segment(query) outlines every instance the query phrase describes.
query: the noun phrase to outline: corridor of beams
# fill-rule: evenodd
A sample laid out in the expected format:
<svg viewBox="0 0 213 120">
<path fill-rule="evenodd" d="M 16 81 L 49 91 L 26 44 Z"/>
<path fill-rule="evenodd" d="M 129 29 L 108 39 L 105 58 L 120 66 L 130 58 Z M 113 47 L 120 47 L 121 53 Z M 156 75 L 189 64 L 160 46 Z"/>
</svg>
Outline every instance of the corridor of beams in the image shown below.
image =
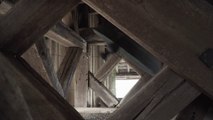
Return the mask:
<svg viewBox="0 0 213 120">
<path fill-rule="evenodd" d="M 213 93 L 213 4 L 212 0 L 0 0 L 0 116 L 0 120 L 117 120 L 213 120 L 213 107 L 212 103 Z"/>
</svg>

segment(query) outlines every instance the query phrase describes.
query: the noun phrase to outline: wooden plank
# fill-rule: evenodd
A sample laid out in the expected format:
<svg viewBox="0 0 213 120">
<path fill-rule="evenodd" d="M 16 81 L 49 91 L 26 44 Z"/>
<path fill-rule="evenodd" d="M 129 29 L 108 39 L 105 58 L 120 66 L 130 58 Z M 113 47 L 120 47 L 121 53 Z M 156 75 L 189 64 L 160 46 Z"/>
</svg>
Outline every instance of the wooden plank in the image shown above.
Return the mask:
<svg viewBox="0 0 213 120">
<path fill-rule="evenodd" d="M 54 72 L 54 67 L 52 59 L 50 53 L 50 51 L 47 46 L 47 40 L 46 42 L 45 38 L 43 38 L 39 40 L 36 43 L 36 47 L 40 57 L 42 60 L 42 62 L 45 68 L 53 86 L 60 95 L 64 97 L 64 91 L 63 91 L 61 83 L 60 83 L 57 75 L 55 71 Z"/>
<path fill-rule="evenodd" d="M 98 80 L 101 82 L 103 82 L 105 79 L 111 72 L 118 63 L 119 61 L 120 63 L 121 57 L 115 53 L 113 54 L 111 54 L 107 60 L 98 70 L 95 74 L 95 76 L 97 79 Z"/>
<path fill-rule="evenodd" d="M 57 23 L 52 29 L 48 31 L 45 35 L 46 36 L 52 40 L 53 40 L 63 45 L 63 46 L 70 47 L 76 47 L 85 48 L 86 46 L 86 41 L 79 35 L 71 29 L 67 27 L 64 27 L 66 26 L 61 24 L 63 23 Z"/>
<path fill-rule="evenodd" d="M 62 86 L 62 87 L 64 91 L 64 92 L 66 98 L 69 92 L 69 87 L 70 89 L 72 78 L 73 80 L 74 73 L 78 64 L 82 53 L 82 49 L 80 48 L 75 47 L 77 48 L 75 48 L 73 47 L 68 49 L 64 59 L 63 60 L 61 65 L 58 71 L 58 77 Z"/>
<path fill-rule="evenodd" d="M 209 109 L 211 104 L 211 100 L 209 100 L 206 96 L 202 95 L 200 96 L 188 106 L 182 111 L 180 112 L 175 120 L 204 120 L 204 118 L 207 114 L 208 110 Z"/>
<path fill-rule="evenodd" d="M 76 86 L 75 91 L 75 107 L 87 107 L 88 87 L 88 72 L 89 67 L 88 62 L 89 62 L 86 53 L 83 53 L 81 57 L 80 61 L 75 73 Z"/>
<path fill-rule="evenodd" d="M 5 59 L 1 57 L 0 61 L 0 74 L 1 72 L 0 79 L 0 107 L 1 105 L 0 109 L 1 113 L 0 118 L 2 120 L 33 120 L 27 104 L 24 98 L 21 90 L 18 84 L 16 82 L 23 79 L 17 78 L 16 79 L 17 74 L 14 74 L 16 73 L 10 71 L 11 67 L 9 66 L 7 66 Z"/>
<path fill-rule="evenodd" d="M 21 57 L 37 72 L 42 78 L 52 86 L 52 84 L 45 68 L 41 58 L 39 55 L 38 50 L 37 50 L 35 45 L 34 45 L 30 48 L 23 54 L 22 55 Z"/>
<path fill-rule="evenodd" d="M 192 87 L 167 67 L 165 67 L 144 86 L 128 101 L 127 101 L 125 105 L 121 105 L 112 115 L 109 119 L 110 120 L 129 120 L 136 119 L 138 116 L 138 119 L 143 118 L 145 119 L 151 117 L 148 115 L 153 114 L 153 118 L 159 115 L 158 118 L 152 119 L 148 119 L 151 120 L 155 120 L 159 118 L 161 118 L 164 120 L 168 120 L 163 118 L 166 116 L 165 113 L 169 115 L 167 116 L 169 117 L 173 117 L 180 111 L 185 107 L 194 99 L 201 93 Z M 162 116 L 160 116 L 161 114 L 157 114 L 162 110 Z M 172 106 L 174 104 L 178 104 L 174 106 Z M 161 108 L 166 108 L 164 109 L 159 109 Z M 171 112 L 169 111 L 167 110 L 171 110 Z M 169 116 L 172 115 L 174 116 Z"/>
<path fill-rule="evenodd" d="M 145 73 L 144 73 L 142 77 L 141 75 L 141 78 L 139 80 L 134 86 L 127 94 L 120 102 L 118 106 L 117 104 L 117 107 L 121 106 L 122 104 L 126 105 L 124 104 L 131 99 L 141 88 L 147 84 L 151 77 L 149 74 Z"/>
<path fill-rule="evenodd" d="M 120 50 L 118 50 L 118 52 L 122 57 L 126 58 L 130 58 L 136 62 L 134 63 L 136 63 L 144 69 L 144 71 L 152 75 L 156 74 L 161 68 L 161 63 L 152 55 L 146 50 L 139 45 L 126 35 L 123 33 L 118 29 L 111 24 L 106 22 L 102 22 L 105 24 L 98 26 L 100 27 L 95 28 L 95 33 L 109 43 L 113 43 L 119 46 L 120 46 Z"/>
<path fill-rule="evenodd" d="M 14 54 L 19 54 L 19 55 L 26 51 L 32 44 L 47 32 L 50 28 L 52 26 L 61 18 L 73 7 L 80 1 L 76 0 L 55 0 L 50 3 L 48 0 L 38 0 L 34 1 L 24 0 L 20 0 L 13 8 L 13 9 L 0 19 L 0 39 L 1 39 L 0 43 L 0 47 L 2 51 L 8 52 Z"/>
<path fill-rule="evenodd" d="M 213 80 L 212 82 L 213 76 L 212 71 L 203 64 L 199 59 L 199 55 L 204 52 L 208 48 L 213 48 L 212 34 L 213 22 L 213 17 L 211 13 L 212 9 L 210 5 L 205 1 L 200 0 L 190 1 L 183 1 L 179 0 L 175 1 L 168 0 L 158 1 L 153 0 L 145 1 L 130 1 L 116 0 L 118 1 L 110 0 L 82 0 L 87 4 L 121 30 L 135 41 L 146 49 L 163 62 L 167 63 L 172 69 L 184 77 L 188 79 L 197 85 L 201 89 L 208 93 L 208 95 L 213 96 L 213 86 L 212 88 Z"/>
<path fill-rule="evenodd" d="M 69 105 L 57 91 L 56 91 L 38 75 L 23 59 L 18 57 L 19 61 L 16 59 L 12 57 L 7 58 L 1 54 L 0 53 L 1 63 L 3 64 L 7 66 L 8 67 L 4 67 L 8 72 L 9 70 L 9 75 L 14 74 L 13 79 L 17 80 L 18 83 L 20 87 L 24 97 L 29 107 L 33 119 L 40 120 L 44 120 L 48 119 L 55 120 L 83 120 L 83 118 L 79 115 L 77 111 Z"/>
<path fill-rule="evenodd" d="M 89 85 L 91 89 L 95 91 L 95 92 L 108 107 L 112 107 L 118 104 L 118 100 L 117 99 L 105 86 L 96 79 L 94 75 L 90 72 L 89 75 Z"/>
</svg>

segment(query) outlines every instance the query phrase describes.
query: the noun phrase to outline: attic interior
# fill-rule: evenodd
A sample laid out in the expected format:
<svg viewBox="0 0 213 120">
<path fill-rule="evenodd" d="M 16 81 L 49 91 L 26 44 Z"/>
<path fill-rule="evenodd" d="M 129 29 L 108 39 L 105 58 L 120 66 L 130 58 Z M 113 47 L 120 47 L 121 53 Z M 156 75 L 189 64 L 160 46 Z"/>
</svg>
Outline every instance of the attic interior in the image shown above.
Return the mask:
<svg viewBox="0 0 213 120">
<path fill-rule="evenodd" d="M 0 120 L 213 120 L 213 109 L 212 105 L 213 93 L 213 1 L 209 0 L 91 0 L 0 0 L 0 100 Z"/>
</svg>

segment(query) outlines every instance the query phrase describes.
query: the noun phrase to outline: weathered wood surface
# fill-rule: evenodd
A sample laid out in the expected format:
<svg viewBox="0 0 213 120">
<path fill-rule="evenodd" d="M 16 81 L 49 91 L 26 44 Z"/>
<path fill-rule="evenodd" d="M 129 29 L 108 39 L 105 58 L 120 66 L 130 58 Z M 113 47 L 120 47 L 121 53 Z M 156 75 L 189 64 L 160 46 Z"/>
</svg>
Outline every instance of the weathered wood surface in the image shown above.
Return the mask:
<svg viewBox="0 0 213 120">
<path fill-rule="evenodd" d="M 37 50 L 35 45 L 33 45 L 32 47 L 31 45 L 31 49 L 30 47 L 24 54 L 23 53 L 21 57 L 35 70 L 38 74 L 52 86 L 52 84 L 50 80 L 46 70 L 42 61 L 41 57 L 39 55 L 38 50 Z"/>
<path fill-rule="evenodd" d="M 10 71 L 14 68 L 10 66 L 7 61 L 4 57 L 3 58 L 1 53 L 0 62 L 0 102 L 0 111 L 1 111 L 0 115 L 0 119 L 3 120 L 33 120 L 27 104 L 24 98 L 21 90 L 18 83 L 16 82 L 23 80 L 19 77 L 15 77 L 21 75 Z"/>
<path fill-rule="evenodd" d="M 54 0 L 50 2 L 51 1 L 45 0 L 39 0 L 33 1 L 25 0 L 21 0 L 5 15 L 0 19 L 0 47 L 2 51 L 8 52 L 14 54 L 21 54 L 27 50 L 34 42 L 40 38 L 61 18 L 73 7 L 80 1 L 76 0 Z"/>
<path fill-rule="evenodd" d="M 195 89 L 172 71 L 167 67 L 165 67 L 144 86 L 128 101 L 127 101 L 125 105 L 124 104 L 119 107 L 111 116 L 108 120 L 125 120 L 140 119 L 147 120 L 145 119 L 152 120 L 157 120 L 158 118 L 162 118 L 162 120 L 168 120 L 175 116 L 176 114 L 184 108 L 200 94 L 200 92 Z"/>
<path fill-rule="evenodd" d="M 8 66 L 7 68 L 10 72 L 10 74 L 12 73 L 16 75 L 14 79 L 21 79 L 17 81 L 20 86 L 21 90 L 26 101 L 29 107 L 33 119 L 38 120 L 44 120 L 48 119 L 55 120 L 83 120 L 83 118 L 79 115 L 77 111 L 76 111 L 66 102 L 60 94 L 56 91 L 38 75 L 22 58 L 17 58 L 20 60 L 15 59 L 11 57 L 10 58 L 6 58 L 2 55 L 0 55 L 2 59 L 6 59 L 5 60 L 4 64 Z"/>
<path fill-rule="evenodd" d="M 120 102 L 118 106 L 117 107 L 121 106 L 122 104 L 126 105 L 124 104 L 131 99 L 142 87 L 146 85 L 151 78 L 152 77 L 148 74 L 144 72 L 143 76 L 141 76 L 141 78 L 139 80 L 134 86 L 127 94 Z"/>
<path fill-rule="evenodd" d="M 122 58 L 118 55 L 115 53 L 113 54 L 112 54 L 108 57 L 110 58 L 107 58 L 106 62 L 101 66 L 95 74 L 95 76 L 97 79 L 98 80 L 101 82 L 103 82 L 111 72 L 114 68 L 120 61 Z"/>
<path fill-rule="evenodd" d="M 54 66 L 50 53 L 50 51 L 47 46 L 47 40 L 46 42 L 45 38 L 43 38 L 39 40 L 36 43 L 36 47 L 40 57 L 42 60 L 44 66 L 50 79 L 53 86 L 60 95 L 64 97 L 64 93 L 61 83 L 60 83 L 57 75 L 55 71 L 54 70 Z"/>
<path fill-rule="evenodd" d="M 82 49 L 80 48 L 75 47 L 77 48 L 75 48 L 73 47 L 68 49 L 64 59 L 62 62 L 62 63 L 58 71 L 58 77 L 62 86 L 62 87 L 64 91 L 65 97 L 68 95 L 69 91 L 68 91 L 71 85 L 71 82 L 73 78 L 76 68 L 80 60 L 81 55 L 82 53 Z"/>
<path fill-rule="evenodd" d="M 105 24 L 98 26 L 100 27 L 95 28 L 94 32 L 104 40 L 109 43 L 115 44 L 119 46 L 120 47 L 118 51 L 119 54 L 124 58 L 131 58 L 136 63 L 144 69 L 144 71 L 152 75 L 156 74 L 160 69 L 161 67 L 161 63 L 152 55 L 139 45 L 115 27 L 109 23 L 105 22 L 103 23 Z"/>
<path fill-rule="evenodd" d="M 130 54 L 136 59 L 141 62 L 144 66 L 144 71 L 152 75 L 156 74 L 160 69 L 161 67 L 161 63 L 152 55 L 149 52 L 139 45 L 129 37 L 123 33 L 118 29 L 110 23 L 104 20 L 102 20 L 103 24 L 100 25 L 96 28 L 95 28 L 98 32 L 100 32 L 97 34 L 101 36 L 100 33 L 110 39 L 108 40 L 105 39 L 107 43 L 107 41 L 112 42 L 118 45 L 123 49 Z"/>
<path fill-rule="evenodd" d="M 213 48 L 212 33 L 213 23 L 212 6 L 205 1 L 199 0 L 192 1 L 184 0 L 186 1 L 179 0 L 173 1 L 169 0 L 157 1 L 153 0 L 141 1 L 105 0 L 82 0 L 87 4 L 103 16 L 122 31 L 158 58 L 163 62 L 167 63 L 173 70 L 194 83 L 200 88 L 206 92 L 212 97 L 213 93 L 212 81 L 213 77 L 212 71 L 208 68 L 200 61 L 198 57 L 202 53 L 208 48 Z"/>
<path fill-rule="evenodd" d="M 108 107 L 112 107 L 117 105 L 119 103 L 117 99 L 111 92 L 112 91 L 110 91 L 99 81 L 98 81 L 92 73 L 89 73 L 89 85 L 91 89 L 95 91 L 95 92 Z"/>
<path fill-rule="evenodd" d="M 180 112 L 175 120 L 204 120 L 205 116 L 206 116 L 211 104 L 211 100 L 209 100 L 206 96 L 202 95 L 200 96 L 188 106 L 182 111 Z"/>
<path fill-rule="evenodd" d="M 46 36 L 51 39 L 63 45 L 63 46 L 70 47 L 77 47 L 84 48 L 86 47 L 86 43 L 84 39 L 72 30 L 64 25 L 61 24 L 63 23 L 58 23 L 53 27 L 52 28 L 52 29 L 48 31 L 45 35 Z"/>
<path fill-rule="evenodd" d="M 75 73 L 76 86 L 75 91 L 75 106 L 78 107 L 87 107 L 88 87 L 88 70 L 89 72 L 88 58 L 86 54 L 87 53 L 83 53 L 81 57 L 80 61 Z"/>
</svg>

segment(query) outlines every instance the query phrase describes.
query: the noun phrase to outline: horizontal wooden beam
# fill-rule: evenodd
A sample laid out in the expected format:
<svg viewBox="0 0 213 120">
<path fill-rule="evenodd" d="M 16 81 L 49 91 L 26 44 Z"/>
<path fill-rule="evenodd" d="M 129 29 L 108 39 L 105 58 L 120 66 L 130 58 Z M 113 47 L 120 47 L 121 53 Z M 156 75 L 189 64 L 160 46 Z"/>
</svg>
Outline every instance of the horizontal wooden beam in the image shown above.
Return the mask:
<svg viewBox="0 0 213 120">
<path fill-rule="evenodd" d="M 155 120 L 161 118 L 164 120 L 169 120 L 182 110 L 200 94 L 201 93 L 187 83 L 186 82 L 167 67 L 165 67 L 135 94 L 133 97 L 114 112 L 109 119 L 110 120 L 125 120 L 140 119 L 146 120 L 150 117 L 153 118 L 148 120 Z M 158 114 L 161 113 L 163 114 Z"/>
<path fill-rule="evenodd" d="M 192 1 L 185 1 L 179 0 L 175 1 L 167 0 L 162 1 L 150 0 L 146 1 L 138 0 L 140 1 L 106 0 L 82 0 L 87 4 L 117 27 L 135 41 L 146 49 L 160 60 L 165 63 L 166 63 L 176 72 L 188 80 L 195 84 L 213 98 L 213 86 L 212 88 L 213 80 L 212 82 L 213 76 L 212 71 L 204 64 L 199 60 L 199 56 L 208 48 L 213 48 L 213 42 L 212 40 L 213 36 L 212 32 L 213 24 L 213 16 L 211 12 L 212 7 L 208 2 L 200 0 Z"/>
<path fill-rule="evenodd" d="M 20 55 L 28 49 L 34 42 L 40 38 L 59 20 L 73 7 L 78 4 L 79 0 L 53 0 L 51 3 L 47 0 L 39 0 L 33 1 L 25 0 L 21 0 L 6 14 L 0 19 L 0 30 L 1 28 L 0 35 L 0 49 L 5 52 L 13 54 L 18 54 Z"/>
<path fill-rule="evenodd" d="M 90 72 L 89 73 L 89 85 L 91 89 L 95 91 L 95 92 L 108 107 L 112 107 L 117 105 L 119 103 L 117 99 L 104 85 L 96 79 L 94 75 Z"/>
</svg>

